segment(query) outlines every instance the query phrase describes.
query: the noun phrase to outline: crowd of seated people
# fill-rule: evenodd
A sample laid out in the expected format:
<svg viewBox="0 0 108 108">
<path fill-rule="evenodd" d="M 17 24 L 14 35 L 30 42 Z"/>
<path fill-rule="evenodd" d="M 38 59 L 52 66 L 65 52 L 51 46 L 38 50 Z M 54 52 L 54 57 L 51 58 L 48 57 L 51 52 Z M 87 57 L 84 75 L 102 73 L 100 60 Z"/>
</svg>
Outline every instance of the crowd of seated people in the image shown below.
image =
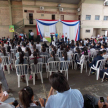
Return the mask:
<svg viewBox="0 0 108 108">
<path fill-rule="evenodd" d="M 14 39 L 6 40 L 5 38 L 1 40 L 0 41 L 0 56 L 2 59 L 2 56 L 7 56 L 12 53 L 12 49 L 16 49 L 17 51 L 15 54 L 16 58 L 14 59 L 16 60 L 15 65 L 22 64 L 33 64 L 31 63 L 37 64 L 38 62 L 42 62 L 42 55 L 47 55 L 48 57 L 47 63 L 51 61 L 70 61 L 73 59 L 75 62 L 76 63 L 84 58 L 84 56 L 92 58 L 92 59 L 88 61 L 89 63 L 89 67 L 94 66 L 96 66 L 97 61 L 99 60 L 106 59 L 107 62 L 107 58 L 108 47 L 105 38 L 99 39 L 92 39 L 94 38 L 88 39 L 83 39 L 85 40 L 80 39 L 79 41 L 69 40 L 64 42 L 63 40 L 61 41 L 55 42 L 54 46 L 53 44 L 47 45 L 47 43 L 45 41 L 42 45 L 38 42 L 36 43 L 32 41 L 30 42 L 28 39 L 24 40 L 17 40 L 17 41 Z M 40 99 L 40 103 L 42 107 L 51 108 L 57 108 L 57 106 L 63 108 L 65 107 L 70 108 L 70 106 L 73 106 L 73 108 L 83 108 L 84 101 L 82 96 L 80 92 L 78 90 L 74 90 L 70 89 L 70 88 L 67 81 L 64 76 L 60 73 L 56 73 L 51 76 L 50 77 L 50 83 L 52 87 L 50 91 L 49 97 L 46 101 L 46 105 L 43 99 Z M 25 108 L 29 107 L 33 105 L 34 107 L 35 103 L 33 101 L 33 94 L 34 94 L 31 88 L 30 87 L 26 87 L 21 90 L 19 95 L 19 99 L 21 103 L 20 107 L 24 107 Z M 106 62 L 105 66 L 106 67 L 101 70 L 100 71 L 100 78 L 103 78 L 104 71 L 108 73 L 108 67 Z M 28 99 L 30 100 L 23 100 L 21 95 L 27 93 L 28 95 L 30 90 L 31 95 L 30 93 L 31 98 Z M 54 89 L 58 91 L 57 95 L 54 95 L 53 93 Z M 25 81 L 25 77 L 21 75 L 22 81 Z M 60 57 L 58 56 L 60 51 L 62 52 L 62 56 Z M 96 70 L 92 70 L 91 73 L 94 74 Z M 73 101 L 73 102 L 69 103 L 70 98 Z M 60 78 L 65 80 L 64 81 L 63 83 L 60 79 Z M 107 76 L 105 76 L 105 80 L 107 80 Z M 30 79 L 32 79 L 32 76 L 30 76 Z M 64 95 L 66 99 L 64 101 Z M 56 80 L 56 81 L 52 79 L 55 78 Z M 58 101 L 58 99 L 60 100 L 62 101 Z M 49 50 L 46 49 L 48 48 Z M 90 56 L 93 55 L 92 57 Z M 27 102 L 26 104 L 25 101 Z"/>
</svg>

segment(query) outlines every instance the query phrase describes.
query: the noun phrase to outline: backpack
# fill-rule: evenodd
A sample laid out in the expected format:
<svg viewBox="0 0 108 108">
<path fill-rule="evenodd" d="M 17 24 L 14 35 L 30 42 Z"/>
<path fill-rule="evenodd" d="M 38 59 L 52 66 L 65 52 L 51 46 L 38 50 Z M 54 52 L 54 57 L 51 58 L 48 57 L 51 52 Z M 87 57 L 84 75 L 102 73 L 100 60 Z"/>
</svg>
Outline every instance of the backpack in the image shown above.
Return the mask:
<svg viewBox="0 0 108 108">
<path fill-rule="evenodd" d="M 97 98 L 94 97 L 88 94 L 86 94 L 83 96 L 84 100 L 84 108 L 98 108 L 98 102 Z"/>
</svg>

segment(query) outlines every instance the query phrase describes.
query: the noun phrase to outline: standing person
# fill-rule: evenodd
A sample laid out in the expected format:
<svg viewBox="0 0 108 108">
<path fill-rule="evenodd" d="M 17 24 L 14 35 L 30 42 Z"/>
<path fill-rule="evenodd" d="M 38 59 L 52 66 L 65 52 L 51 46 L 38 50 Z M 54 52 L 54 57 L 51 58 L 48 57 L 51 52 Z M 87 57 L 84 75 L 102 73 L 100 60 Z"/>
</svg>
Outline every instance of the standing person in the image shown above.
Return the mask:
<svg viewBox="0 0 108 108">
<path fill-rule="evenodd" d="M 55 34 L 56 41 L 57 43 L 58 37 L 58 33 Z"/>
<path fill-rule="evenodd" d="M 20 34 L 22 41 L 24 38 L 24 34 L 22 33 Z"/>
<path fill-rule="evenodd" d="M 19 40 L 18 39 L 18 36 L 16 32 L 14 36 L 15 37 L 15 41 Z"/>
<path fill-rule="evenodd" d="M 65 35 L 65 42 L 67 42 L 67 32 Z"/>
<path fill-rule="evenodd" d="M 64 34 L 62 34 L 62 41 L 64 41 Z"/>
<path fill-rule="evenodd" d="M 3 86 L 4 86 L 5 91 L 10 92 L 10 90 L 7 83 L 4 72 L 3 71 L 1 65 L 2 59 L 0 57 L 0 81 L 1 81 Z"/>
<path fill-rule="evenodd" d="M 50 33 L 51 39 L 51 43 L 52 45 L 53 37 L 53 33 Z"/>
<path fill-rule="evenodd" d="M 31 40 L 34 40 L 34 34 L 33 30 L 30 34 L 31 36 Z"/>
<path fill-rule="evenodd" d="M 24 38 L 26 41 L 27 37 L 27 34 L 25 32 L 24 34 Z"/>
<path fill-rule="evenodd" d="M 61 32 L 59 35 L 59 41 L 61 41 Z"/>
</svg>

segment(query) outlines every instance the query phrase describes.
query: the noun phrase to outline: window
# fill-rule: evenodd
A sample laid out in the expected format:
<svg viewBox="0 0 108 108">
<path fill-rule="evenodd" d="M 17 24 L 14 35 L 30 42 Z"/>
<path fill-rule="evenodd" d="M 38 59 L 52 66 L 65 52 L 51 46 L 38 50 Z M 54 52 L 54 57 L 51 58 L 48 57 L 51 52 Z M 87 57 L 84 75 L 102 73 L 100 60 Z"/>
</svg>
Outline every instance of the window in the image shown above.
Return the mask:
<svg viewBox="0 0 108 108">
<path fill-rule="evenodd" d="M 55 15 L 52 15 L 52 20 L 55 20 Z"/>
<path fill-rule="evenodd" d="M 90 33 L 90 30 L 86 30 L 86 33 Z"/>
<path fill-rule="evenodd" d="M 100 16 L 99 15 L 95 15 L 95 20 L 100 20 Z"/>
<path fill-rule="evenodd" d="M 108 20 L 108 16 L 104 16 L 104 20 Z"/>
<path fill-rule="evenodd" d="M 64 15 L 61 15 L 61 20 L 64 20 Z"/>
<path fill-rule="evenodd" d="M 31 12 L 29 15 L 29 24 L 33 24 L 33 14 Z"/>
<path fill-rule="evenodd" d="M 86 15 L 86 20 L 91 20 L 91 15 Z"/>
</svg>

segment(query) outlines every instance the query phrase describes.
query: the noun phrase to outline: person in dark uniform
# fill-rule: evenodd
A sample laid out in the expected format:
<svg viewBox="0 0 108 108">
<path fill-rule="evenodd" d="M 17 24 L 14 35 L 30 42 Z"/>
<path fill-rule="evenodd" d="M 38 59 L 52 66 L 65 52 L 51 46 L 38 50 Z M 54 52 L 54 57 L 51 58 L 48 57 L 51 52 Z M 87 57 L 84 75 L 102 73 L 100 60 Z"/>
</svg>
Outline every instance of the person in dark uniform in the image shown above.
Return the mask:
<svg viewBox="0 0 108 108">
<path fill-rule="evenodd" d="M 53 33 L 50 33 L 51 39 L 51 43 L 52 45 L 53 37 Z"/>
</svg>

